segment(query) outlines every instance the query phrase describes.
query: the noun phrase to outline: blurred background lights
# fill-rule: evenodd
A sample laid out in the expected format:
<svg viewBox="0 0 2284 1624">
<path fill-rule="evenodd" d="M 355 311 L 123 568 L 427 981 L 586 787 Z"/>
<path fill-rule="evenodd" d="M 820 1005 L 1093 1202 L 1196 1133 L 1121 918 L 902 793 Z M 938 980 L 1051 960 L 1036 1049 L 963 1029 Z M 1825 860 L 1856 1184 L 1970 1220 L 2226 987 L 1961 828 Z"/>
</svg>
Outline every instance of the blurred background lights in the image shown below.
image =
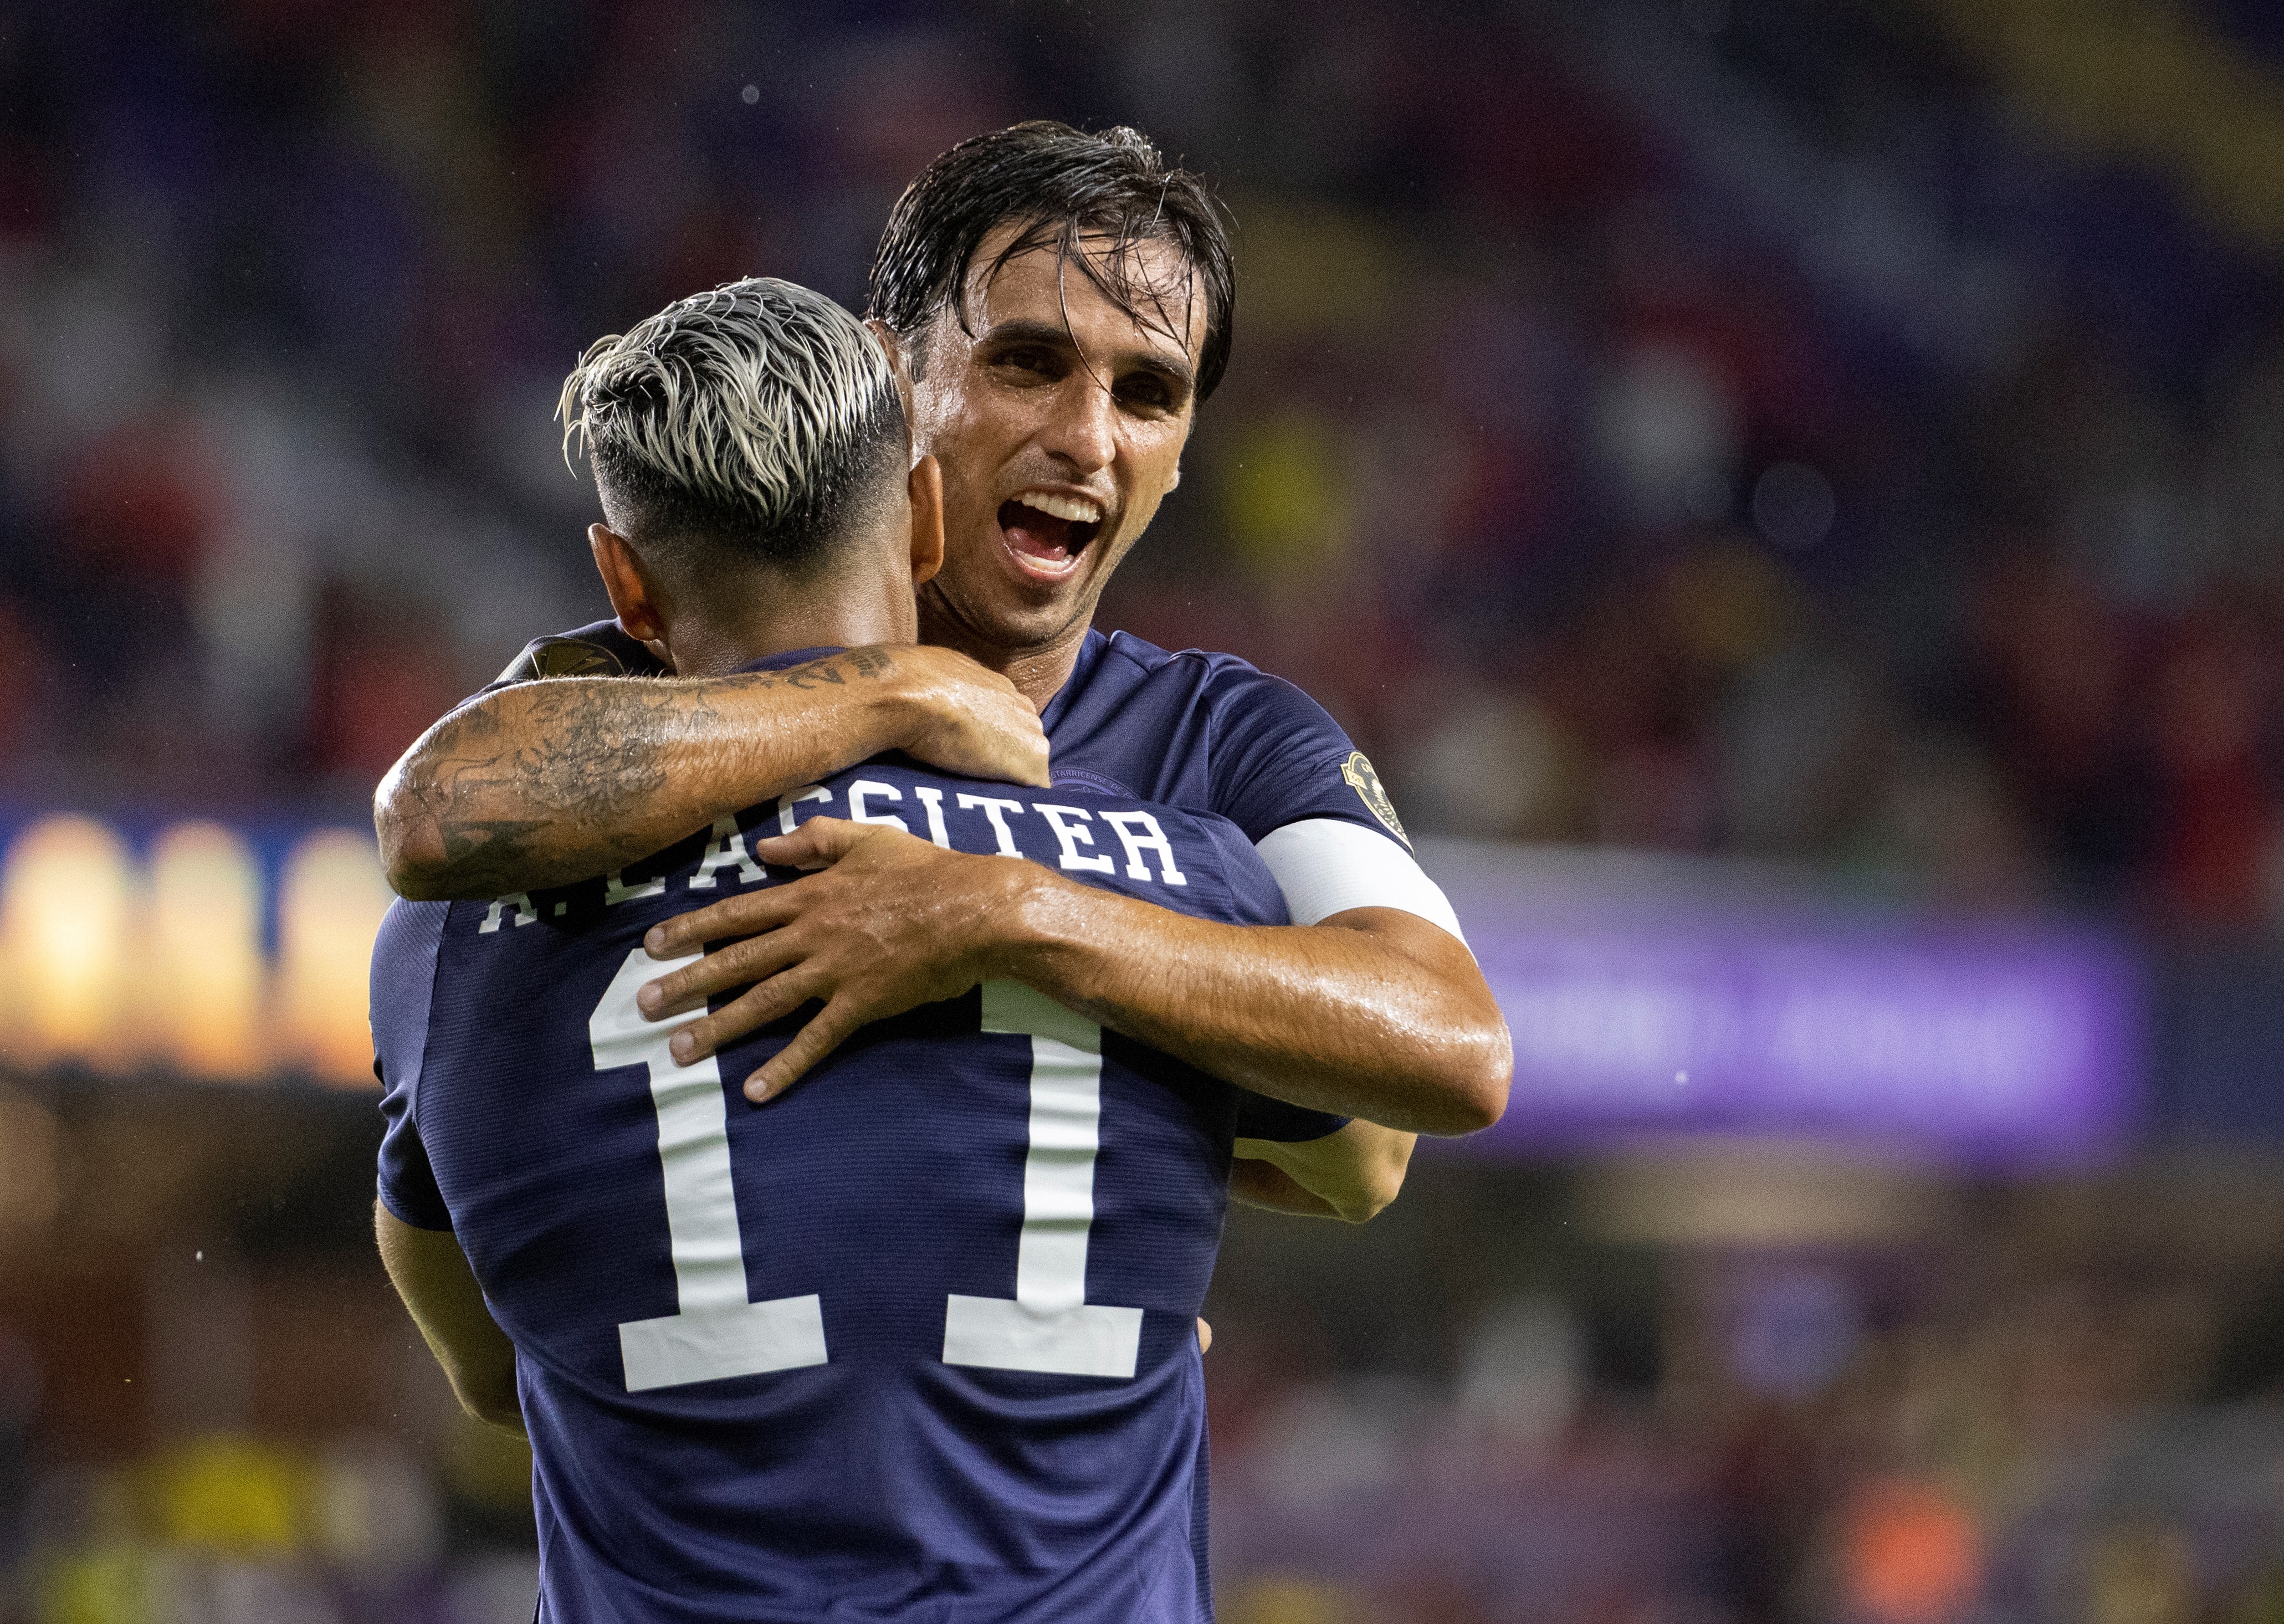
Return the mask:
<svg viewBox="0 0 2284 1624">
<path fill-rule="evenodd" d="M 127 853 L 117 835 L 98 823 L 78 816 L 56 816 L 37 824 L 12 846 L 0 886 L 0 941 L 5 941 L 4 961 L 15 989 L 13 1022 L 30 1059 L 45 1060 L 67 1056 L 86 1059 L 117 1054 L 120 1048 L 118 1021 L 131 941 L 132 886 Z"/>
<path fill-rule="evenodd" d="M 1848 1280 L 1834 1271 L 1803 1268 L 1751 1282 L 1735 1305 L 1728 1351 L 1733 1375 L 1749 1390 L 1799 1402 L 1814 1397 L 1840 1375 L 1861 1342 L 1861 1310 Z"/>
<path fill-rule="evenodd" d="M 1238 446 L 1224 492 L 1224 510 L 1232 543 L 1247 566 L 1270 577 L 1303 576 L 1329 565 L 1346 550 L 1351 538 L 1345 503 L 1341 451 L 1331 426 L 1309 414 L 1294 413 L 1254 427 Z"/>
<path fill-rule="evenodd" d="M 121 832 L 88 817 L 59 815 L 30 824 L 11 840 L 0 834 L 0 1059 L 30 1067 L 66 1059 L 114 1073 L 141 1066 L 213 1081 L 248 1081 L 276 1072 L 308 1072 L 335 1084 L 372 1084 L 367 979 L 372 942 L 390 899 L 371 838 L 360 832 L 323 828 L 302 835 L 288 852 L 278 879 L 277 962 L 264 953 L 265 880 L 262 861 L 245 834 L 207 821 L 166 827 L 138 856 Z"/>
<path fill-rule="evenodd" d="M 259 1024 L 264 971 L 261 955 L 261 882 L 253 855 L 240 837 L 212 823 L 196 823 L 168 829 L 153 846 L 150 860 L 149 973 L 138 995 L 148 999 L 160 1051 L 185 1071 L 213 1078 L 246 1078 L 260 1068 Z"/>
<path fill-rule="evenodd" d="M 1602 459 L 1638 518 L 1647 523 L 1664 522 L 1714 508 L 1742 432 L 1741 412 L 1726 382 L 1698 355 L 1684 347 L 1648 342 L 1634 349 L 1604 382 L 1595 404 L 1594 432 Z"/>
<path fill-rule="evenodd" d="M 279 1010 L 284 1039 L 292 1058 L 327 1081 L 351 1086 L 372 1083 L 372 1055 L 368 1018 L 368 976 L 372 944 L 392 898 L 370 839 L 341 830 L 324 830 L 306 836 L 289 856 L 281 886 L 279 906 Z"/>
<path fill-rule="evenodd" d="M 1847 1513 L 1841 1552 L 1841 1573 L 1847 1603 L 1846 1617 L 1870 1624 L 1940 1624 L 1967 1616 L 1980 1589 L 1983 1558 L 1976 1529 L 1967 1511 L 1943 1490 L 1915 1482 L 1893 1480 L 1871 1486 Z M 2163 1613 L 2131 1616 L 2162 1620 Z"/>
</svg>

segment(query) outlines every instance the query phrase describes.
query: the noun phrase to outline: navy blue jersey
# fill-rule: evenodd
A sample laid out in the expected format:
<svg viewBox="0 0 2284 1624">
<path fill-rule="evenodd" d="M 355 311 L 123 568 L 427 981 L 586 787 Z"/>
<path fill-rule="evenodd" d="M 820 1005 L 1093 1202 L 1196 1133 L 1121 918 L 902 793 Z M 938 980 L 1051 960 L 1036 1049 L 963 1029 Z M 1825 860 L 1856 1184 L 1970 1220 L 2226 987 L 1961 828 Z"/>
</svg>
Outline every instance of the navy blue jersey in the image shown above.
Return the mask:
<svg viewBox="0 0 2284 1624">
<path fill-rule="evenodd" d="M 1309 819 L 1341 819 L 1404 841 L 1400 821 L 1369 763 L 1329 714 L 1295 686 L 1230 655 L 1189 651 L 1172 654 L 1127 633 L 1088 631 L 1070 678 L 1043 713 L 1055 785 L 1074 785 L 1227 817 L 1256 843 L 1279 827 Z M 502 683 L 558 675 L 667 675 L 648 648 L 607 621 L 532 643 L 503 675 Z"/>
<path fill-rule="evenodd" d="M 406 1222 L 454 1230 L 518 1355 L 520 1393 L 534 1446 L 544 1618 L 553 1620 L 1196 1620 L 1211 1617 L 1204 1567 L 1203 1395 L 1194 1332 L 1220 1232 L 1240 1091 L 1078 1018 L 1026 988 L 997 982 L 864 1029 L 777 1101 L 750 1107 L 737 1085 L 797 1028 L 800 1014 L 687 1068 L 666 1053 L 677 1021 L 643 1021 L 634 992 L 665 969 L 639 947 L 650 925 L 716 898 L 797 878 L 755 863 L 750 843 L 816 815 L 890 820 L 952 849 L 1029 857 L 1085 883 L 1218 921 L 1275 925 L 1287 917 L 1276 883 L 1238 826 L 1076 782 L 1045 792 L 958 780 L 888 757 L 751 810 L 613 877 L 490 903 L 397 903 L 375 949 L 372 1015 L 385 1085 L 381 1198 Z M 1246 1133 L 1300 1140 L 1341 1120 L 1280 1105 Z"/>
<path fill-rule="evenodd" d="M 1227 817 L 1257 846 L 1278 831 L 1332 822 L 1362 827 L 1391 844 L 1360 863 L 1353 847 L 1336 855 L 1343 882 L 1329 889 L 1304 883 L 1314 863 L 1307 853 L 1271 852 L 1271 863 L 1295 910 L 1302 907 L 1296 887 L 1318 894 L 1298 923 L 1310 924 L 1345 905 L 1385 905 L 1418 912 L 1459 933 L 1445 900 L 1412 863 L 1400 819 L 1369 761 L 1331 716 L 1300 689 L 1233 656 L 1191 650 L 1173 654 L 1126 633 L 1089 629 L 1069 679 L 1041 714 L 1056 788 L 1083 788 Z M 671 674 L 647 647 L 609 620 L 532 641 L 491 687 L 557 676 L 659 676 Z M 1241 1107 L 1240 1136 L 1295 1141 L 1322 1130 L 1315 1114 L 1248 1093 Z"/>
</svg>

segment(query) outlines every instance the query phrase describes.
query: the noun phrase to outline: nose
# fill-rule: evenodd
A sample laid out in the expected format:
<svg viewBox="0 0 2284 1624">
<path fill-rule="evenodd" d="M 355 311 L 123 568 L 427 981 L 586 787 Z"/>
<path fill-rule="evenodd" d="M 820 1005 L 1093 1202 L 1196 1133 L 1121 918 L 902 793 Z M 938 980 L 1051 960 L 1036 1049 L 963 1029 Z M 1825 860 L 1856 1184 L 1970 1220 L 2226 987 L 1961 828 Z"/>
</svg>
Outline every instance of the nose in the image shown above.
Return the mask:
<svg viewBox="0 0 2284 1624">
<path fill-rule="evenodd" d="M 1117 410 L 1109 389 L 1080 367 L 1065 379 L 1056 398 L 1053 417 L 1042 438 L 1042 449 L 1069 465 L 1076 473 L 1083 477 L 1110 465 L 1117 451 Z"/>
</svg>

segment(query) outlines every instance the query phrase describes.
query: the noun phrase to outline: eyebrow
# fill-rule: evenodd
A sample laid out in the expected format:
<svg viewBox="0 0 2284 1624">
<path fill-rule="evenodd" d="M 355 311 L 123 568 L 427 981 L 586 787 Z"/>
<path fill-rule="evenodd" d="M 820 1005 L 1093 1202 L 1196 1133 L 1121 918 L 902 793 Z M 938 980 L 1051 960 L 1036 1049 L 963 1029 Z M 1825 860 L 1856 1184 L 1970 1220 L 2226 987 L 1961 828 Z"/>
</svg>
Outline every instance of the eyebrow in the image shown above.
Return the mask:
<svg viewBox="0 0 2284 1624">
<path fill-rule="evenodd" d="M 977 343 L 1041 342 L 1077 351 L 1076 340 L 1065 325 L 1029 317 L 1011 317 L 977 335 Z M 1194 370 L 1185 358 L 1177 361 L 1152 349 L 1126 350 L 1112 357 L 1115 368 L 1121 364 L 1154 372 L 1194 392 Z"/>
</svg>

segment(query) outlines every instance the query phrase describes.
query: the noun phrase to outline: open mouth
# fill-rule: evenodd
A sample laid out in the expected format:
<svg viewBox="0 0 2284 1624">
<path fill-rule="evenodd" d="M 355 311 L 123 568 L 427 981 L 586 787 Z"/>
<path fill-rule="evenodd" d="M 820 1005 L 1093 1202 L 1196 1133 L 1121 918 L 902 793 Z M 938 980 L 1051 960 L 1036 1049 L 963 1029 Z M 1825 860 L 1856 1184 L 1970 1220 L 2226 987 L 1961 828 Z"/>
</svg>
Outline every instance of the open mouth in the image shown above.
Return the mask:
<svg viewBox="0 0 2284 1624">
<path fill-rule="evenodd" d="M 1034 491 L 1006 501 L 997 510 L 997 522 L 1012 550 L 1036 572 L 1051 575 L 1067 572 L 1102 529 L 1103 511 L 1098 504 L 1085 499 Z"/>
</svg>

